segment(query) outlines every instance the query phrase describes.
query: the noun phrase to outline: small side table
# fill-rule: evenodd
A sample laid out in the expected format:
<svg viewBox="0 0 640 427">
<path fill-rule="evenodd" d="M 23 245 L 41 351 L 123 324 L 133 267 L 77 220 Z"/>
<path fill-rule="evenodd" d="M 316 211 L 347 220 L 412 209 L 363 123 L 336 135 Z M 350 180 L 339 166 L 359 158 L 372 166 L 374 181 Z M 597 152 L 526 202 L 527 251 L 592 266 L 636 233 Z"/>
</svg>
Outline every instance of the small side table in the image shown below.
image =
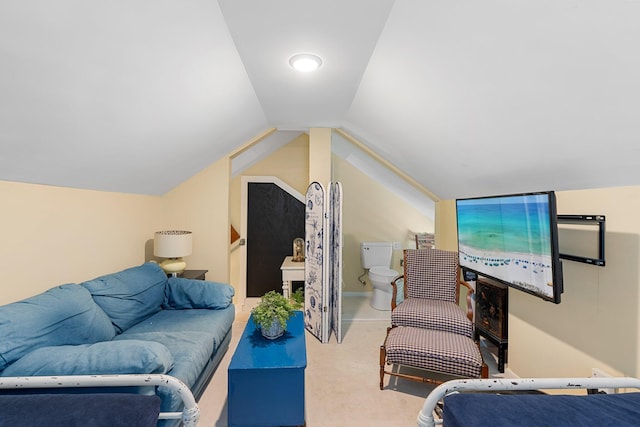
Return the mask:
<svg viewBox="0 0 640 427">
<path fill-rule="evenodd" d="M 209 270 L 185 270 L 181 273 L 179 273 L 177 277 L 188 279 L 201 280 L 205 280 L 205 276 L 208 271 Z M 171 277 L 170 275 L 167 276 Z"/>
<path fill-rule="evenodd" d="M 305 277 L 304 262 L 296 262 L 292 261 L 293 256 L 286 256 L 281 266 L 283 287 L 282 285 L 283 295 L 288 299 L 291 295 L 291 281 L 304 281 Z"/>
</svg>

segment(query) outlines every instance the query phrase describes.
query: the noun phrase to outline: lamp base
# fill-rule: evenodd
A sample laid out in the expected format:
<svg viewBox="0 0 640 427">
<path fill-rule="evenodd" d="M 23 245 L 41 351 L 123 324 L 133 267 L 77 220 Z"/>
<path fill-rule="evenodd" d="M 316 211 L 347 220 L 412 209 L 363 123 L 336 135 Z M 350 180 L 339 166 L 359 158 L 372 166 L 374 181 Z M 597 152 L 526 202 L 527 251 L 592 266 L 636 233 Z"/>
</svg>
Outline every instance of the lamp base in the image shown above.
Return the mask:
<svg viewBox="0 0 640 427">
<path fill-rule="evenodd" d="M 160 267 L 168 274 L 175 276 L 179 273 L 184 271 L 186 268 L 186 262 L 183 261 L 182 258 L 169 258 L 160 263 Z"/>
</svg>

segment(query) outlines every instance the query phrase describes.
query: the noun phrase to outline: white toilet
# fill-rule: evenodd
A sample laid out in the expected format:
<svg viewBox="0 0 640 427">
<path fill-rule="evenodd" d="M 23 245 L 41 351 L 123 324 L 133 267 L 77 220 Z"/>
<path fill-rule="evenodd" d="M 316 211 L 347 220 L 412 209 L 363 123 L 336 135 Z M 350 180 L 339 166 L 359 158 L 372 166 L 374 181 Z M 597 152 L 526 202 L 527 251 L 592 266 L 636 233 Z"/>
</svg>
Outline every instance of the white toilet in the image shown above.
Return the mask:
<svg viewBox="0 0 640 427">
<path fill-rule="evenodd" d="M 370 305 L 377 310 L 391 311 L 392 288 L 390 284 L 399 274 L 397 271 L 390 269 L 392 258 L 392 242 L 361 242 L 361 259 L 362 267 L 367 270 L 369 278 L 373 287 L 373 293 L 370 301 Z"/>
</svg>

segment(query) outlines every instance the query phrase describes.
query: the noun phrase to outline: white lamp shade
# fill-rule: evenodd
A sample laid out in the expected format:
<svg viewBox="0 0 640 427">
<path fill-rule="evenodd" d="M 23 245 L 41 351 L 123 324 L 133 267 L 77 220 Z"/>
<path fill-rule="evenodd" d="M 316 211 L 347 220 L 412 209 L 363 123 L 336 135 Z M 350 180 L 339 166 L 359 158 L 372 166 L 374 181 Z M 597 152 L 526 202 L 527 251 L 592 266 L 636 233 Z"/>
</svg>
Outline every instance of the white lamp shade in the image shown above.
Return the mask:
<svg viewBox="0 0 640 427">
<path fill-rule="evenodd" d="M 177 258 L 190 255 L 192 252 L 192 232 L 188 231 L 174 230 L 156 232 L 154 238 L 154 255 L 158 257 L 171 258 Z"/>
</svg>

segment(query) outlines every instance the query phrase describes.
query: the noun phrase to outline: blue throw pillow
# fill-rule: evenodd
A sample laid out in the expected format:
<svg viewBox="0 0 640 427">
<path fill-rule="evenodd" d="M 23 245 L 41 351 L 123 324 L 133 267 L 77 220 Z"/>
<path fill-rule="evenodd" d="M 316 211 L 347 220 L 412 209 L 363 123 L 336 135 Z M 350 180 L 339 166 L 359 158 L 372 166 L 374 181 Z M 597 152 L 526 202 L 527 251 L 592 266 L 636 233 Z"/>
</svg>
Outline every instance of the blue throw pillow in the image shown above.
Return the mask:
<svg viewBox="0 0 640 427">
<path fill-rule="evenodd" d="M 9 366 L 2 372 L 2 376 L 46 376 L 69 375 L 100 375 L 123 374 L 166 374 L 173 366 L 174 361 L 170 352 L 163 344 L 153 341 L 131 340 L 120 340 L 73 346 L 56 346 L 39 348 L 26 355 Z"/>
<path fill-rule="evenodd" d="M 90 291 L 95 301 L 110 318 L 118 333 L 120 333 L 151 316 L 161 310 L 164 297 L 164 290 L 167 280 L 167 276 L 158 264 L 149 262 L 139 266 L 130 268 L 117 273 L 107 275 L 82 283 L 84 287 Z"/>
<path fill-rule="evenodd" d="M 235 292 L 233 287 L 227 284 L 215 282 L 171 277 L 168 281 L 165 292 L 165 297 L 163 307 L 166 309 L 224 309 L 230 305 Z"/>
<path fill-rule="evenodd" d="M 48 346 L 84 344 L 110 340 L 115 336 L 115 330 L 109 318 L 96 304 L 87 290 L 76 284 L 66 284 L 26 299 L 0 307 L 0 371 L 9 364 L 38 348 Z"/>
</svg>

